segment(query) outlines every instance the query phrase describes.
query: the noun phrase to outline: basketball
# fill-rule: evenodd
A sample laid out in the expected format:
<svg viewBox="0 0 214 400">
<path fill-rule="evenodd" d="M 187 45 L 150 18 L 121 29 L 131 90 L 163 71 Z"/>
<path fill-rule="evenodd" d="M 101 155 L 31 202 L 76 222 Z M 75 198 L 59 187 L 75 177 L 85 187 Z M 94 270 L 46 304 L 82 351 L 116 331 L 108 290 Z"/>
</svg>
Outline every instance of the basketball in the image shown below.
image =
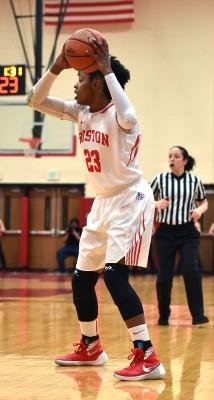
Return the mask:
<svg viewBox="0 0 214 400">
<path fill-rule="evenodd" d="M 85 28 L 76 31 L 66 40 L 64 49 L 65 53 L 65 57 L 68 64 L 75 69 L 82 72 L 86 73 L 95 72 L 98 68 L 95 59 L 89 55 L 86 54 L 86 51 L 93 51 L 93 48 L 90 43 L 90 39 L 104 39 L 104 36 L 100 32 L 93 29 Z"/>
</svg>

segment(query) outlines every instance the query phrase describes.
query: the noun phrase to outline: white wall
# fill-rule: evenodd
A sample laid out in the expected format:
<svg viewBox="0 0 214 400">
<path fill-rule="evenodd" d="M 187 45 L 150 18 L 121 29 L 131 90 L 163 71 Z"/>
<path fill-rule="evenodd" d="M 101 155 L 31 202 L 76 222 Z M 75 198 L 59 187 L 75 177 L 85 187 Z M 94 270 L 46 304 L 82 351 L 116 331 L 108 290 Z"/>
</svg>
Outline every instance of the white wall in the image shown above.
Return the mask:
<svg viewBox="0 0 214 400">
<path fill-rule="evenodd" d="M 115 27 L 103 26 L 93 26 L 104 33 L 109 43 L 111 53 L 116 55 L 131 71 L 132 80 L 127 86 L 127 92 L 137 111 L 144 133 L 144 137 L 140 152 L 140 158 L 146 179 L 150 179 L 157 173 L 167 169 L 167 157 L 168 149 L 171 145 L 178 144 L 187 148 L 196 159 L 198 165 L 194 172 L 199 175 L 205 183 L 214 183 L 214 149 L 213 116 L 214 90 L 213 78 L 214 64 L 214 0 L 136 0 L 136 20 L 132 27 L 119 26 Z M 48 170 L 56 169 L 61 171 L 61 182 L 87 182 L 84 164 L 78 148 L 78 153 L 76 157 L 70 158 L 42 158 L 38 159 L 20 158 L 0 158 L 0 170 L 1 182 L 46 182 Z M 14 22 L 11 13 L 9 1 L 0 0 L 4 5 L 1 10 L 0 17 L 0 35 L 5 39 L 1 43 L 1 64 L 8 63 L 20 63 L 24 61 Z M 60 75 L 53 89 L 53 94 L 65 98 L 72 98 L 76 75 L 75 71 L 67 71 Z M 50 27 L 44 27 L 44 39 L 43 61 L 46 65 L 52 46 L 54 29 Z M 24 37 L 28 46 L 29 57 L 32 57 L 32 45 L 30 37 L 30 24 L 23 20 L 22 25 L 25 31 Z M 58 52 L 71 30 L 81 28 L 77 26 L 66 30 L 61 34 L 58 46 Z M 21 12 L 26 11 L 27 0 L 14 1 L 19 7 Z M 1 120 L 2 133 L 7 121 L 11 116 L 5 111 Z M 13 116 L 19 124 L 19 117 L 14 109 Z M 87 194 L 92 195 L 91 188 L 87 187 Z M 13 142 L 13 131 L 10 136 Z"/>
</svg>

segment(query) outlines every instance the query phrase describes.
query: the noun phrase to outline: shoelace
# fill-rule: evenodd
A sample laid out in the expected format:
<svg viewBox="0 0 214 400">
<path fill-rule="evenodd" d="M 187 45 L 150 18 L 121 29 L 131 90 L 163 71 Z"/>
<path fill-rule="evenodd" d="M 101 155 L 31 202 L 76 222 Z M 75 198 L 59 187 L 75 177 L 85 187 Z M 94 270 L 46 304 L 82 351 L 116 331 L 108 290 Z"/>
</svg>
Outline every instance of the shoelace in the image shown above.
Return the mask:
<svg viewBox="0 0 214 400">
<path fill-rule="evenodd" d="M 73 346 L 76 346 L 74 347 L 79 346 L 77 347 L 79 348 L 75 349 L 75 353 L 76 353 L 80 352 L 85 351 L 86 347 L 87 346 L 83 343 L 73 343 Z"/>
<path fill-rule="evenodd" d="M 144 357 L 144 351 L 143 353 L 142 349 L 134 348 L 135 349 L 131 349 L 132 354 L 131 352 L 128 357 L 128 360 L 131 360 L 133 357 L 133 360 L 132 360 L 130 365 L 136 364 L 138 362 L 143 361 Z"/>
</svg>

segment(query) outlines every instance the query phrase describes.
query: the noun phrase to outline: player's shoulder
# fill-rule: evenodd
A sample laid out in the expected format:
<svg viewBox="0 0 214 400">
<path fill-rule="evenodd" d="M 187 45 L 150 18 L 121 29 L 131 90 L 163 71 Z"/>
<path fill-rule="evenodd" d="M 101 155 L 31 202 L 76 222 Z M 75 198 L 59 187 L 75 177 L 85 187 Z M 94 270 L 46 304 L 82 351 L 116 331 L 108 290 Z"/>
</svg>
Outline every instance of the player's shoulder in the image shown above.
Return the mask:
<svg viewBox="0 0 214 400">
<path fill-rule="evenodd" d="M 78 104 L 78 102 L 77 101 L 73 99 L 72 100 L 68 99 L 70 100 L 65 100 L 65 102 L 67 105 L 68 106 L 69 106 L 76 109 L 78 112 L 85 109 L 89 109 L 89 106 L 86 106 Z"/>
<path fill-rule="evenodd" d="M 65 100 L 64 103 L 64 119 L 69 119 L 75 121 L 79 120 L 78 119 L 78 115 L 80 114 L 82 106 L 79 105 L 76 100 Z"/>
<path fill-rule="evenodd" d="M 110 118 L 112 119 L 112 118 L 116 119 L 116 108 L 113 102 L 111 100 L 107 105 L 96 113 L 95 112 L 96 116 L 97 116 L 103 119 L 108 118 L 106 119 Z"/>
</svg>

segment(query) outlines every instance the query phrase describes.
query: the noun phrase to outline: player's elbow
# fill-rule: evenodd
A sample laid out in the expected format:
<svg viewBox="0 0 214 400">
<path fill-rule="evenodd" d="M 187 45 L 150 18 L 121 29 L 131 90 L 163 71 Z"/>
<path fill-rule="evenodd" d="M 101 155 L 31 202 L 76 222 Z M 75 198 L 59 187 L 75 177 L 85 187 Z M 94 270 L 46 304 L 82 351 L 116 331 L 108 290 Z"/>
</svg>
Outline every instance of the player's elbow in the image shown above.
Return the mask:
<svg viewBox="0 0 214 400">
<path fill-rule="evenodd" d="M 33 108 L 34 104 L 33 99 L 33 89 L 31 89 L 26 98 L 26 103 L 28 106 Z"/>
<path fill-rule="evenodd" d="M 35 93 L 33 88 L 32 88 L 26 98 L 26 104 L 30 107 L 34 109 L 36 109 L 40 104 L 36 98 Z"/>
<path fill-rule="evenodd" d="M 137 119 L 136 114 L 131 111 L 132 112 L 126 112 L 121 119 L 118 115 L 118 121 L 121 127 L 127 130 L 129 130 L 133 128 L 137 123 Z"/>
</svg>

